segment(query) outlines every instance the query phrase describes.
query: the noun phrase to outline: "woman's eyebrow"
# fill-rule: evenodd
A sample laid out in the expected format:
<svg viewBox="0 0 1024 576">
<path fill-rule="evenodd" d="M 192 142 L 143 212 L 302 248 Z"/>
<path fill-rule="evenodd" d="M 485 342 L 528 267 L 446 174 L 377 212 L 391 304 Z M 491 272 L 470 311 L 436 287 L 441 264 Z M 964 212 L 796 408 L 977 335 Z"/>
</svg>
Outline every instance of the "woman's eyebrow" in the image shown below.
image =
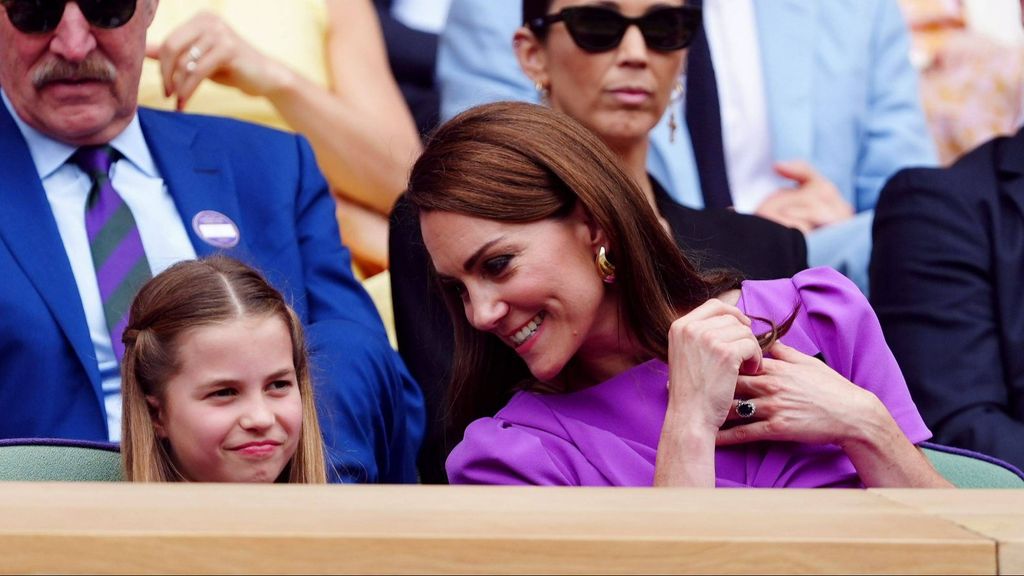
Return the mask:
<svg viewBox="0 0 1024 576">
<path fill-rule="evenodd" d="M 463 265 L 465 271 L 470 272 L 484 253 L 495 244 L 501 241 L 505 237 L 499 237 L 488 242 L 483 245 L 468 258 Z"/>
</svg>

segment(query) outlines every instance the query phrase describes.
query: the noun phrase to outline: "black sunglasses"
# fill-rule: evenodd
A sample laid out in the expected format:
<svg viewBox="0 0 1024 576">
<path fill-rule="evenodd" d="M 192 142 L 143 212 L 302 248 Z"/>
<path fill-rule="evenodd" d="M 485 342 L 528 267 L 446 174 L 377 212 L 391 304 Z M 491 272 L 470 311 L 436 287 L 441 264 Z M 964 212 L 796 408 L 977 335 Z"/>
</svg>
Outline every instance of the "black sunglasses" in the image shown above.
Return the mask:
<svg viewBox="0 0 1024 576">
<path fill-rule="evenodd" d="M 38 34 L 51 32 L 57 28 L 63 16 L 66 5 L 69 0 L 0 0 L 12 25 L 22 33 Z M 74 0 L 91 26 L 107 29 L 117 28 L 128 22 L 135 13 L 137 0 Z"/>
<path fill-rule="evenodd" d="M 629 26 L 636 25 L 640 30 L 648 48 L 662 52 L 678 50 L 687 47 L 701 24 L 701 9 L 694 6 L 666 7 L 654 9 L 640 17 L 632 18 L 624 16 L 616 10 L 600 6 L 575 6 L 562 9 L 556 13 L 533 19 L 526 24 L 535 34 L 542 35 L 550 25 L 560 21 L 564 22 L 575 44 L 585 51 L 594 53 L 609 51 L 619 46 Z"/>
</svg>

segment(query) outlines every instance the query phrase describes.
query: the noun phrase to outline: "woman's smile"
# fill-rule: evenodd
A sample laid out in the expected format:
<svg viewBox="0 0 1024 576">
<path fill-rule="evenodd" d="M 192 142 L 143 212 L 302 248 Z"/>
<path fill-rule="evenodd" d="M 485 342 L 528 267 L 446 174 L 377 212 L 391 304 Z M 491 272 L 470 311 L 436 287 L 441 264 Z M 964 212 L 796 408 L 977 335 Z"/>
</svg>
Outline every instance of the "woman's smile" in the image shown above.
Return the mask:
<svg viewBox="0 0 1024 576">
<path fill-rule="evenodd" d="M 509 338 L 513 343 L 515 348 L 519 349 L 523 344 L 534 337 L 546 317 L 546 313 L 542 311 L 535 316 L 527 323 L 510 335 Z"/>
</svg>

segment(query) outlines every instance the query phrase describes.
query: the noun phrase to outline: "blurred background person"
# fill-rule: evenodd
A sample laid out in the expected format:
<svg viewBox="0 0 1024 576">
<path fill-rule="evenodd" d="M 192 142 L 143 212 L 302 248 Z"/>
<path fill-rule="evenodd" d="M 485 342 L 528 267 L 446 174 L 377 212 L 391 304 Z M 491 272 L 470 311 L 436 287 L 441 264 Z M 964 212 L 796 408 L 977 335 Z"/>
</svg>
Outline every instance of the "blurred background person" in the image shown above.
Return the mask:
<svg viewBox="0 0 1024 576">
<path fill-rule="evenodd" d="M 872 298 L 887 339 L 906 376 L 911 391 L 938 442 L 982 452 L 1024 468 L 1024 290 L 1024 129 L 1012 136 L 997 137 L 962 156 L 948 169 L 904 169 L 889 181 L 881 194 L 874 224 L 874 251 L 871 264 Z"/>
<path fill-rule="evenodd" d="M 672 141 L 667 118 L 653 131 L 649 170 L 675 200 L 690 207 L 734 207 L 739 212 L 757 214 L 803 231 L 808 235 L 808 257 L 811 265 L 830 265 L 847 275 L 866 291 L 872 210 L 883 182 L 901 167 L 936 164 L 935 151 L 921 109 L 917 75 L 909 60 L 909 34 L 896 0 L 855 0 L 772 2 L 753 0 L 704 0 L 704 41 L 698 36 L 690 53 L 683 101 L 676 109 L 689 126 Z M 478 103 L 504 99 L 540 99 L 507 53 L 507 44 L 519 17 L 512 5 L 481 0 L 453 0 L 439 49 L 438 74 L 442 96 L 442 119 Z"/>
<path fill-rule="evenodd" d="M 624 0 L 616 10 L 590 0 L 524 0 L 523 5 L 524 25 L 516 31 L 513 43 L 519 64 L 550 107 L 569 115 L 598 135 L 615 153 L 680 247 L 703 268 L 731 267 L 740 271 L 748 278 L 785 278 L 807 267 L 805 243 L 798 232 L 761 218 L 723 209 L 697 210 L 679 205 L 647 171 L 650 134 L 682 88 L 679 79 L 689 45 L 700 32 L 701 10 L 683 5 L 682 1 L 668 3 L 663 0 Z M 625 18 L 642 18 L 635 26 Z M 555 28 L 565 28 L 565 33 L 552 33 Z"/>
<path fill-rule="evenodd" d="M 949 165 L 963 154 L 995 136 L 1013 134 L 1021 124 L 1024 101 L 1024 35 L 1011 24 L 1019 19 L 1019 6 L 1015 0 L 899 0 L 912 31 L 913 49 L 911 61 L 920 72 L 922 100 L 929 126 L 942 164 Z M 1010 22 L 1009 35 L 1005 27 Z"/>
<path fill-rule="evenodd" d="M 232 116 L 298 132 L 309 138 L 338 205 L 337 214 L 343 240 L 351 250 L 358 270 L 365 278 L 387 267 L 387 218 L 394 201 L 403 190 L 410 165 L 421 149 L 414 121 L 391 74 L 380 26 L 370 0 L 163 0 L 150 30 L 148 56 L 140 88 L 141 105 L 183 109 L 191 112 Z"/>
</svg>

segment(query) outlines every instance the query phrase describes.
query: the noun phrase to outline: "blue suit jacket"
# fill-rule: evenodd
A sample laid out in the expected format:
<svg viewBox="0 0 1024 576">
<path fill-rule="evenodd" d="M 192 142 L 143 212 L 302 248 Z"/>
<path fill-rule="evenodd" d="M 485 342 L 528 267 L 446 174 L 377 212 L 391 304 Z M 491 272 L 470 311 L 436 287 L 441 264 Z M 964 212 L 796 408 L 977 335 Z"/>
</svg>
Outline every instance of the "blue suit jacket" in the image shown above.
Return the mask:
<svg viewBox="0 0 1024 576">
<path fill-rule="evenodd" d="M 240 244 L 225 253 L 254 265 L 282 290 L 306 325 L 312 356 L 314 384 L 330 458 L 343 479 L 359 481 L 415 481 L 415 459 L 423 429 L 422 397 L 401 361 L 391 349 L 374 305 L 350 272 L 350 255 L 340 243 L 333 204 L 309 146 L 301 137 L 232 120 L 139 109 L 140 122 L 148 145 L 200 257 L 216 250 L 197 237 L 189 222 L 198 211 L 214 210 L 229 216 L 241 230 Z M 98 367 L 76 284 L 58 229 L 24 139 L 4 106 L 0 106 L 0 271 L 0 408 L 0 437 L 58 437 L 97 440 L 108 439 Z"/>
</svg>

